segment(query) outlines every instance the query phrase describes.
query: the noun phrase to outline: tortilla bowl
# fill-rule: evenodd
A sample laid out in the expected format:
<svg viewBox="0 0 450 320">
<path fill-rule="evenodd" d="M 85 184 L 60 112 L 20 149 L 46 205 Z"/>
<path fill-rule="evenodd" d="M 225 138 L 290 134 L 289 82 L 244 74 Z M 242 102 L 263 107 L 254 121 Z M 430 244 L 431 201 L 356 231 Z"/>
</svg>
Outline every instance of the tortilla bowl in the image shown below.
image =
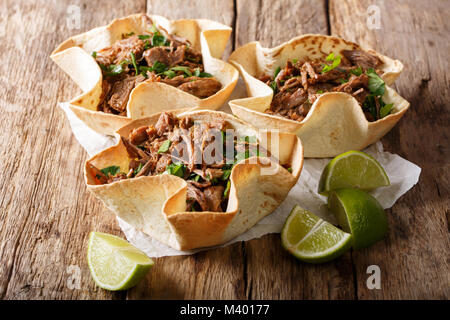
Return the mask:
<svg viewBox="0 0 450 320">
<path fill-rule="evenodd" d="M 218 119 L 223 120 L 240 135 L 252 135 L 257 137 L 259 144 L 271 153 L 271 157 L 253 157 L 240 161 L 233 167 L 230 177 L 231 186 L 226 212 L 186 212 L 186 202 L 187 184 L 185 180 L 173 175 L 165 174 L 127 179 L 101 185 L 96 184 L 95 173 L 90 169 L 92 164 L 99 169 L 113 165 L 119 166 L 122 171 L 127 171 L 130 159 L 120 138 L 118 144 L 103 151 L 86 161 L 84 174 L 88 190 L 95 194 L 110 209 L 119 217 L 131 225 L 154 238 L 178 250 L 186 250 L 223 244 L 241 234 L 247 230 L 278 207 L 298 180 L 303 164 L 303 149 L 300 140 L 296 135 L 274 131 L 261 131 L 226 113 L 215 111 L 188 111 L 186 112 L 173 112 L 180 117 L 189 116 L 193 121 L 206 122 Z M 161 114 L 156 114 L 149 117 L 135 120 L 119 130 L 116 137 L 127 136 L 135 128 L 145 125 L 155 124 Z M 292 170 L 287 170 L 283 165 L 288 165 Z"/>
<path fill-rule="evenodd" d="M 233 52 L 229 60 L 239 71 L 246 85 L 249 98 L 233 100 L 229 102 L 233 114 L 257 128 L 275 129 L 296 134 L 301 138 L 304 148 L 304 157 L 332 157 L 349 150 L 360 150 L 377 141 L 389 131 L 400 119 L 409 107 L 409 103 L 388 86 L 394 82 L 403 69 L 402 63 L 382 55 L 372 50 L 365 50 L 356 44 L 336 37 L 308 34 L 293 39 L 275 48 L 263 48 L 258 41 L 247 44 Z M 380 77 L 386 82 L 386 90 L 382 100 L 388 103 L 394 103 L 393 112 L 387 116 L 374 122 L 367 121 L 363 111 L 355 98 L 349 94 L 340 92 L 332 92 L 321 94 L 313 104 L 307 116 L 301 122 L 263 112 L 270 107 L 273 96 L 273 90 L 257 78 L 264 74 L 273 74 L 278 67 L 283 68 L 287 61 L 292 59 L 305 60 L 325 59 L 331 52 L 338 54 L 343 50 L 356 50 L 364 50 L 378 57 L 383 63 L 381 70 L 385 73 Z"/>
<path fill-rule="evenodd" d="M 213 21 L 202 19 L 195 19 L 169 20 L 163 17 L 155 15 L 136 14 L 112 21 L 109 25 L 93 29 L 87 32 L 70 38 L 59 45 L 51 54 L 51 59 L 69 75 L 81 89 L 83 93 L 69 101 L 71 110 L 88 126 L 99 133 L 112 135 L 120 128 L 134 119 L 147 116 L 163 110 L 172 110 L 174 105 L 178 108 L 203 109 L 218 109 L 223 105 L 235 87 L 238 77 L 238 71 L 225 61 L 220 60 L 225 48 L 232 30 L 231 28 Z M 130 94 L 127 106 L 127 117 L 96 111 L 101 98 L 103 77 L 101 69 L 90 53 L 112 45 L 124 35 L 133 32 L 137 34 L 143 33 L 148 27 L 148 17 L 159 28 L 163 28 L 169 33 L 189 40 L 193 48 L 202 53 L 205 71 L 213 75 L 222 85 L 222 89 L 206 99 L 202 99 L 164 83 L 145 81 L 137 85 Z M 138 92 L 139 96 L 145 93 L 146 105 L 135 103 L 135 96 Z"/>
</svg>

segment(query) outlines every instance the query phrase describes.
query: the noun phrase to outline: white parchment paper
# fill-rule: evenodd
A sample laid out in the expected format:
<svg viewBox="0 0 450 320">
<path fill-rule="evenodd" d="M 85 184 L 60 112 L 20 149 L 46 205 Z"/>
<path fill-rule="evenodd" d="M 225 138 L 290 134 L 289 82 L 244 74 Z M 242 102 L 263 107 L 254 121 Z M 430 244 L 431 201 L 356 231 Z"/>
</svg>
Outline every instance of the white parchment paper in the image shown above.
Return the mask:
<svg viewBox="0 0 450 320">
<path fill-rule="evenodd" d="M 237 241 L 245 241 L 263 236 L 269 233 L 279 233 L 292 207 L 297 204 L 330 222 L 335 223 L 334 217 L 328 211 L 326 207 L 326 198 L 316 193 L 321 172 L 330 159 L 305 159 L 303 169 L 297 184 L 291 190 L 284 202 L 271 214 L 260 221 L 248 231 L 222 246 L 226 246 Z M 417 183 L 421 172 L 421 168 L 397 155 L 382 151 L 384 150 L 380 141 L 363 151 L 376 158 L 385 169 L 391 182 L 390 186 L 377 189 L 372 194 L 381 204 L 385 208 L 389 208 L 405 193 Z M 106 148 L 116 144 L 115 138 L 99 134 L 88 127 L 74 115 L 65 102 L 59 104 L 66 114 L 75 137 L 87 152 L 91 156 Z M 117 218 L 119 225 L 130 242 L 151 257 L 156 257 L 192 254 L 199 251 L 211 249 L 210 248 L 188 251 L 180 251 L 173 249 L 143 233 L 119 218 Z M 240 80 L 230 99 L 245 97 L 245 87 Z M 229 112 L 228 102 L 220 110 Z"/>
</svg>

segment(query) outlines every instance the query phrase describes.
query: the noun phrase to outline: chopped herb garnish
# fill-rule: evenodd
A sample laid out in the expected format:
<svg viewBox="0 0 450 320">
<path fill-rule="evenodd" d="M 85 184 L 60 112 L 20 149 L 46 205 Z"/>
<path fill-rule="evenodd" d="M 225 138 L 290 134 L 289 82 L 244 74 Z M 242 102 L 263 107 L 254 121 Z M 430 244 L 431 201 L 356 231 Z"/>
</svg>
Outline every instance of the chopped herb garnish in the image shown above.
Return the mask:
<svg viewBox="0 0 450 320">
<path fill-rule="evenodd" d="M 164 141 L 161 145 L 158 151 L 158 153 L 164 153 L 168 151 L 172 142 L 169 140 Z"/>
<path fill-rule="evenodd" d="M 180 163 L 181 164 L 177 164 L 173 163 L 166 167 L 166 172 L 172 175 L 174 175 L 182 178 L 183 176 L 184 178 L 185 169 L 184 165 Z"/>
<path fill-rule="evenodd" d="M 156 60 L 151 68 L 151 71 L 155 71 L 158 74 L 163 73 L 163 72 L 168 70 L 168 66 L 161 62 L 157 61 Z"/>
<path fill-rule="evenodd" d="M 122 64 L 116 65 L 112 64 L 106 67 L 104 65 L 100 64 L 99 65 L 105 74 L 105 75 L 110 76 L 115 76 L 120 74 L 123 73 L 124 69 Z"/>
<path fill-rule="evenodd" d="M 294 64 L 298 62 L 298 59 L 294 58 L 292 61 Z"/>
<path fill-rule="evenodd" d="M 277 89 L 277 85 L 276 81 L 272 81 L 270 84 L 270 86 L 274 92 L 275 93 Z"/>
<path fill-rule="evenodd" d="M 167 46 L 169 44 L 165 37 L 157 33 L 155 33 L 152 38 L 151 42 L 153 47 L 160 46 Z"/>
<path fill-rule="evenodd" d="M 290 168 L 287 168 L 287 171 L 290 173 L 292 173 L 293 169 L 292 171 L 292 167 L 288 167 Z"/>
<path fill-rule="evenodd" d="M 374 70 L 375 69 L 371 68 L 366 71 L 366 73 L 369 77 L 369 80 L 368 87 L 371 93 L 377 96 L 383 96 L 385 92 L 385 83 L 378 75 Z"/>
<path fill-rule="evenodd" d="M 134 175 L 136 175 L 140 172 L 143 167 L 143 165 L 144 164 L 140 163 L 139 164 L 135 171 L 134 170 Z"/>
<path fill-rule="evenodd" d="M 138 38 L 142 40 L 145 40 L 150 38 L 150 35 L 138 35 Z"/>
<path fill-rule="evenodd" d="M 281 70 L 281 67 L 280 66 L 276 68 L 274 75 L 274 79 L 275 79 Z"/>
<path fill-rule="evenodd" d="M 192 74 L 189 68 L 185 66 L 177 66 L 173 67 L 169 70 L 176 71 L 180 71 L 184 72 L 187 77 L 191 77 L 192 75 Z"/>
<path fill-rule="evenodd" d="M 224 198 L 227 198 L 228 197 L 231 185 L 231 180 L 228 180 L 226 187 L 224 191 Z"/>
<path fill-rule="evenodd" d="M 221 177 L 222 180 L 225 181 L 229 179 L 231 173 L 231 169 L 223 169 L 223 173 Z"/>
<path fill-rule="evenodd" d="M 166 70 L 168 71 L 164 71 L 163 74 L 169 78 L 171 79 L 172 78 L 176 76 L 176 72 L 172 70 Z"/>
<path fill-rule="evenodd" d="M 201 72 L 199 68 L 196 68 L 193 75 L 197 77 L 205 78 L 209 78 L 214 76 L 209 73 L 205 72 Z"/>
<path fill-rule="evenodd" d="M 123 34 L 122 37 L 124 38 L 133 36 L 135 33 L 133 32 L 129 32 L 131 33 Z"/>
<path fill-rule="evenodd" d="M 113 166 L 115 165 L 104 168 L 100 170 L 103 174 L 107 176 L 111 175 L 112 176 L 116 175 L 120 171 L 120 167 L 118 166 Z"/>
<path fill-rule="evenodd" d="M 388 104 L 386 104 L 381 107 L 380 110 L 380 119 L 385 117 L 390 114 L 394 107 L 392 103 Z"/>
<path fill-rule="evenodd" d="M 325 92 L 323 90 L 319 90 L 315 92 L 318 94 L 322 94 Z"/>
<path fill-rule="evenodd" d="M 133 52 L 130 52 L 131 57 L 133 66 L 134 67 L 136 72 L 135 73 L 136 75 L 139 74 L 139 68 L 137 64 L 137 62 L 135 56 Z"/>
<path fill-rule="evenodd" d="M 199 76 L 199 77 L 204 78 L 209 78 L 213 77 L 213 75 L 209 73 L 205 72 L 201 72 Z"/>
<path fill-rule="evenodd" d="M 91 54 L 94 59 L 97 57 L 97 52 L 95 51 L 93 51 L 92 54 Z"/>
<path fill-rule="evenodd" d="M 326 57 L 326 61 L 332 62 L 331 65 L 324 65 L 322 71 L 322 73 L 325 73 L 330 71 L 334 69 L 341 64 L 341 57 L 340 55 L 336 55 L 332 52 Z"/>
<path fill-rule="evenodd" d="M 337 80 L 342 84 L 346 83 L 350 80 L 347 79 L 341 78 Z"/>
<path fill-rule="evenodd" d="M 350 70 L 350 73 L 355 74 L 353 75 L 360 76 L 363 72 L 363 71 L 361 67 L 362 66 L 358 66 L 358 67 L 359 68 Z"/>
</svg>

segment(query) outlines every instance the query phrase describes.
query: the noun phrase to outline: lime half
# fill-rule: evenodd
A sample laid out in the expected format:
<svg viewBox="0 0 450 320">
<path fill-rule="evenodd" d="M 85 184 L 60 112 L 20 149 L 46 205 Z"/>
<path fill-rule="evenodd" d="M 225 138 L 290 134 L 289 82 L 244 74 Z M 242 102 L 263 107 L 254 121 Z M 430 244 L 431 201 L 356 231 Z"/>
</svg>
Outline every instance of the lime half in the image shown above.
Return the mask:
<svg viewBox="0 0 450 320">
<path fill-rule="evenodd" d="M 328 195 L 329 191 L 344 188 L 357 188 L 363 190 L 369 191 L 382 186 L 386 186 L 390 184 L 389 178 L 381 165 L 372 157 L 360 151 L 349 151 L 339 155 L 329 162 L 323 171 L 319 183 L 318 192 L 323 195 Z"/>
<path fill-rule="evenodd" d="M 88 247 L 88 264 L 93 278 L 97 285 L 104 289 L 116 291 L 117 290 L 126 290 L 136 285 L 145 275 L 154 264 L 152 260 L 146 256 L 143 252 L 136 248 L 126 241 L 116 236 L 104 233 L 96 232 L 91 232 Z"/>
<path fill-rule="evenodd" d="M 382 207 L 376 199 L 365 192 L 358 189 L 340 189 L 331 192 L 328 199 L 328 203 L 329 207 L 336 217 L 343 230 L 352 234 L 354 250 L 369 246 L 382 239 L 386 235 L 388 228 L 388 224 L 386 215 Z"/>
<path fill-rule="evenodd" d="M 283 247 L 300 260 L 311 263 L 321 263 L 329 261 L 341 255 L 351 247 L 351 235 L 339 229 L 308 211 L 296 205 L 292 210 L 283 228 L 281 235 L 282 243 Z"/>
</svg>

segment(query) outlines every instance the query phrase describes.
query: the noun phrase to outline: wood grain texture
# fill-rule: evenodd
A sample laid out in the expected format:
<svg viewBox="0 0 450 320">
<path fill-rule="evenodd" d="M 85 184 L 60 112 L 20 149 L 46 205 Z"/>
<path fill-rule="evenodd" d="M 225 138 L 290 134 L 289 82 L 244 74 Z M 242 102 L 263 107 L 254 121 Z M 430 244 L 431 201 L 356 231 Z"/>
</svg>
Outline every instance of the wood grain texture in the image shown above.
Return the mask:
<svg viewBox="0 0 450 320">
<path fill-rule="evenodd" d="M 79 299 L 93 298 L 106 299 L 124 298 L 122 293 L 114 294 L 96 288 L 90 277 L 85 258 L 87 236 L 92 229 L 122 235 L 114 219 L 95 198 L 87 193 L 82 177 L 82 165 L 87 155 L 74 138 L 64 114 L 57 106 L 57 102 L 67 100 L 79 91 L 67 77 L 48 58 L 51 51 L 67 37 L 106 23 L 117 16 L 145 10 L 145 1 L 140 3 L 127 1 L 121 3 L 102 1 L 94 5 L 91 1 L 57 1 L 51 2 L 42 0 L 33 2 L 2 1 L 0 11 L 8 16 L 1 33 L 0 57 L 7 62 L 1 65 L 0 103 L 1 107 L 0 154 L 4 167 L 1 171 L 0 186 L 0 245 L 0 297 L 4 299 L 58 299 L 62 298 Z M 71 265 L 78 266 L 82 276 L 81 289 L 71 291 L 67 285 L 69 274 L 66 269 Z M 67 22 L 69 5 L 76 5 L 80 12 L 79 29 L 69 30 Z M 104 8 L 99 11 L 97 5 Z"/>
<path fill-rule="evenodd" d="M 449 130 L 449 88 L 448 63 L 450 13 L 443 1 L 313 0 L 267 1 L 263 0 L 204 0 L 184 1 L 180 0 L 100 1 L 75 0 L 55 1 L 0 1 L 0 56 L 5 63 L 0 66 L 0 158 L 4 166 L 0 173 L 0 299 L 312 299 L 348 299 L 449 298 L 449 247 Z M 96 199 L 86 192 L 82 176 L 82 165 L 87 156 L 74 138 L 63 112 L 57 108 L 57 102 L 68 100 L 80 91 L 47 57 L 57 44 L 70 36 L 107 23 L 113 19 L 137 12 L 147 12 L 173 18 L 208 18 L 232 26 L 235 30 L 226 53 L 248 42 L 258 40 L 265 46 L 275 46 L 301 33 L 333 33 L 373 48 L 387 55 L 400 59 L 405 65 L 405 71 L 394 86 L 412 105 L 403 120 L 382 140 L 385 148 L 423 167 L 420 183 L 399 200 L 389 212 L 390 231 L 387 239 L 365 250 L 348 253 L 333 262 L 322 265 L 308 265 L 295 260 L 281 248 L 279 235 L 268 235 L 261 238 L 188 256 L 157 258 L 155 267 L 139 285 L 125 293 L 111 293 L 96 287 L 91 279 L 85 258 L 87 237 L 90 231 L 101 231 L 123 236 L 112 214 Z M 382 274 L 382 290 L 368 290 L 366 286 L 366 267 L 372 264 L 380 265 Z M 381 11 L 381 29 L 369 30 L 366 23 L 368 5 L 378 5 Z M 69 266 L 79 266 L 81 274 L 81 289 L 69 289 Z M 69 29 L 72 10 L 80 10 L 80 28 Z"/>
<path fill-rule="evenodd" d="M 326 0 L 306 0 L 300 1 L 294 0 L 274 1 L 264 0 L 254 1 L 236 0 L 236 38 L 235 36 L 236 48 L 249 42 L 260 41 L 263 46 L 268 47 L 276 46 L 290 39 L 295 36 L 305 33 L 316 33 L 327 34 L 328 30 L 327 21 L 326 4 Z"/>
<path fill-rule="evenodd" d="M 450 47 L 449 37 L 450 29 L 448 22 L 450 18 L 450 10 L 447 3 L 440 1 L 330 1 L 330 24 L 332 33 L 373 48 L 382 53 L 400 60 L 405 64 L 405 70 L 395 84 L 396 90 L 411 103 L 411 108 L 400 122 L 382 141 L 387 150 L 396 153 L 418 165 L 423 169 L 419 183 L 396 203 L 388 213 L 390 228 L 389 236 L 386 240 L 367 249 L 352 253 L 357 275 L 357 293 L 359 299 L 448 299 L 450 294 L 449 264 L 450 260 L 450 241 L 447 217 L 450 205 L 449 184 L 450 177 L 449 158 L 449 130 L 450 120 L 448 104 L 450 83 L 448 74 L 449 66 L 448 54 Z M 366 267 L 372 264 L 379 265 L 382 273 L 381 290 L 368 290 L 365 283 L 367 278 Z M 373 9 L 368 9 L 370 5 L 380 8 L 380 29 L 369 29 L 366 23 Z"/>
</svg>

